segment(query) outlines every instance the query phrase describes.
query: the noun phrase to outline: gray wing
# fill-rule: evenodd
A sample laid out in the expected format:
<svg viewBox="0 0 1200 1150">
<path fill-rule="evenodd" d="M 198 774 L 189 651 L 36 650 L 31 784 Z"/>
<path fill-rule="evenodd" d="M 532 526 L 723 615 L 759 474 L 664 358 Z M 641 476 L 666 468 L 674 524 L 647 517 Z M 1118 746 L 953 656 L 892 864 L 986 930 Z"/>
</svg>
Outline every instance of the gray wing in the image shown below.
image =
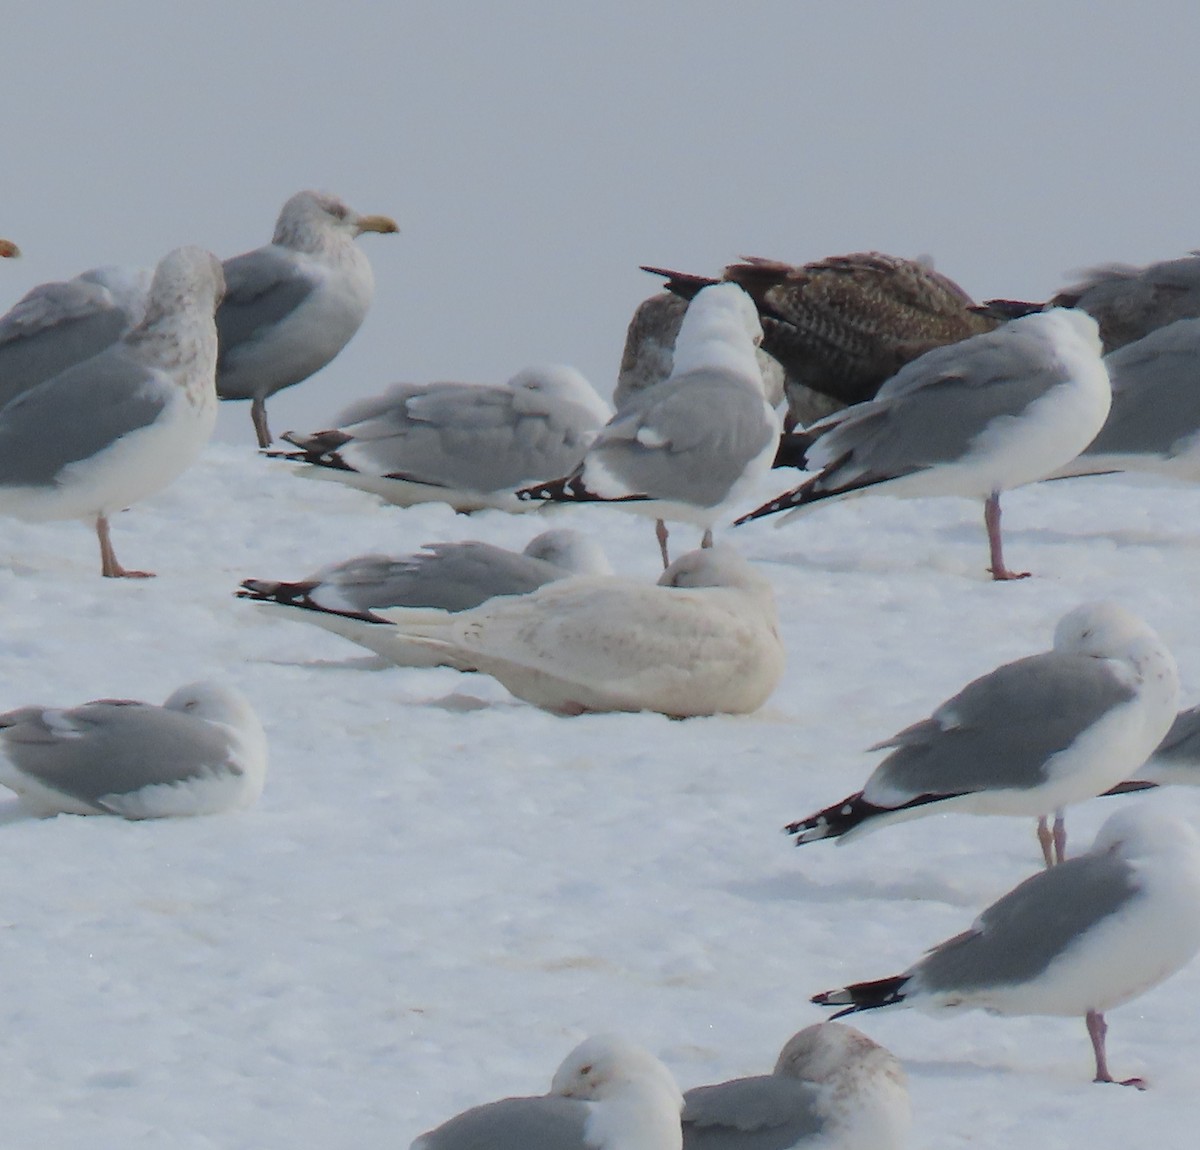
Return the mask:
<svg viewBox="0 0 1200 1150">
<path fill-rule="evenodd" d="M 538 1097 L 505 1099 L 468 1110 L 415 1140 L 411 1150 L 594 1150 L 594 1145 L 585 1141 L 584 1132 L 588 1111 L 586 1102 L 553 1096 Z"/>
<path fill-rule="evenodd" d="M 364 556 L 322 571 L 316 578 L 333 586 L 337 594 L 357 611 L 366 612 L 379 608 L 396 606 L 432 608 L 455 612 L 472 608 L 496 596 L 525 594 L 565 574 L 552 564 L 483 542 L 427 544 L 423 552 L 397 560 L 383 556 Z M 313 599 L 320 602 L 319 591 Z"/>
<path fill-rule="evenodd" d="M 631 494 L 713 507 L 724 501 L 747 465 L 779 437 L 779 428 L 766 409 L 761 392 L 727 373 L 712 369 L 697 369 L 672 378 L 647 391 L 633 395 L 598 436 L 588 455 L 621 481 Z"/>
<path fill-rule="evenodd" d="M 953 345 L 936 348 L 907 365 L 881 388 L 876 399 L 833 415 L 813 430 L 824 430 L 808 452 L 808 466 L 825 471 L 813 484 L 814 490 L 830 494 L 907 475 L 967 456 L 975 439 L 999 418 L 1019 414 L 1053 387 L 1068 381 L 1065 373 L 1045 356 L 1045 343 L 1035 337 L 1003 329 Z"/>
<path fill-rule="evenodd" d="M 825 1124 L 816 1107 L 817 1092 L 812 1085 L 782 1076 L 768 1075 L 733 1080 L 725 1083 L 697 1088 L 684 1093 L 683 1142 L 685 1150 L 787 1150 L 801 1140 L 819 1133 Z"/>
<path fill-rule="evenodd" d="M 933 717 L 909 727 L 875 749 L 897 748 L 873 773 L 862 793 L 871 802 L 882 788 L 915 797 L 926 795 L 953 795 L 985 790 L 1034 788 L 1047 781 L 1046 760 L 1072 743 L 1079 735 L 1115 707 L 1129 701 L 1135 692 L 1115 675 L 1107 661 L 1076 654 L 1048 652 L 1009 663 L 976 680 L 938 708 Z"/>
<path fill-rule="evenodd" d="M 96 283 L 78 279 L 40 285 L 29 292 L 0 320 L 0 408 L 19 394 L 94 356 L 121 338 L 130 325 L 130 313 L 117 304 L 108 289 Z"/>
<path fill-rule="evenodd" d="M 1169 456 L 1177 444 L 1200 432 L 1200 383 L 1197 366 L 1200 362 L 1200 318 L 1178 321 L 1108 355 L 1105 360 L 1112 383 L 1112 406 L 1106 424 L 1083 455 L 1134 454 L 1159 454 Z"/>
<path fill-rule="evenodd" d="M 143 702 L 98 701 L 64 712 L 76 731 L 65 733 L 46 724 L 43 708 L 25 708 L 0 716 L 0 736 L 6 756 L 21 772 L 62 793 L 102 810 L 107 809 L 99 800 L 105 796 L 129 794 L 150 785 L 179 782 L 208 775 L 217 770 L 241 770 L 230 762 L 231 743 L 217 726 Z"/>
<path fill-rule="evenodd" d="M 524 484 L 569 473 L 579 463 L 595 431 L 595 416 L 579 404 L 553 396 L 534 397 L 502 387 L 435 384 L 395 388 L 370 405 L 358 407 L 359 421 L 345 426 L 354 441 L 340 452 L 358 469 L 385 476 L 450 488 L 485 492 L 512 490 Z"/>
<path fill-rule="evenodd" d="M 937 946 L 911 970 L 916 985 L 934 992 L 971 991 L 1018 984 L 1035 979 L 1097 924 L 1126 905 L 1138 892 L 1134 868 L 1114 854 L 1082 855 L 1030 877 L 983 912 L 971 929 Z"/>
<path fill-rule="evenodd" d="M 151 371 L 131 357 L 122 343 L 21 394 L 0 411 L 0 486 L 51 485 L 65 466 L 95 456 L 124 435 L 154 422 L 165 406 L 168 397 Z"/>
<path fill-rule="evenodd" d="M 226 293 L 215 314 L 220 352 L 218 371 L 230 368 L 229 359 L 242 345 L 257 339 L 297 309 L 315 289 L 315 282 L 303 272 L 299 264 L 282 252 L 268 246 L 233 258 L 223 262 L 226 285 Z"/>
</svg>

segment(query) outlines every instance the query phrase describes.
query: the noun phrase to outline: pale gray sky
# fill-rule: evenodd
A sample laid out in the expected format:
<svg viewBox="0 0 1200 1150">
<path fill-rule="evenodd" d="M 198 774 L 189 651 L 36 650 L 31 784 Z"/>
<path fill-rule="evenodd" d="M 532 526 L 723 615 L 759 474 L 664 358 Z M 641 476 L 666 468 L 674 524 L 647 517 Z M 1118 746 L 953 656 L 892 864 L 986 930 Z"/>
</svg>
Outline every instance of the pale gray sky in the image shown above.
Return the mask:
<svg viewBox="0 0 1200 1150">
<path fill-rule="evenodd" d="M 929 256 L 977 297 L 1046 295 L 1073 269 L 1107 261 L 1149 262 L 1200 247 L 1195 203 L 1200 178 L 1199 5 L 1190 0 L 1157 3 L 934 0 L 752 3 L 515 0 L 511 3 L 211 2 L 186 6 L 152 0 L 34 4 L 16 0 L 4 10 L 0 80 L 4 130 L 0 231 L 21 243 L 26 258 L 0 269 L 0 302 L 7 306 L 31 285 L 105 263 L 153 263 L 174 245 L 199 242 L 224 258 L 268 241 L 281 202 L 303 186 L 334 190 L 359 210 L 394 215 L 403 235 L 362 239 L 377 274 L 375 307 L 350 347 L 325 372 L 271 401 L 273 428 L 322 426 L 349 399 L 402 379 L 502 380 L 531 362 L 573 362 L 607 395 L 613 384 L 626 322 L 637 302 L 655 288 L 640 262 L 711 273 L 742 254 L 802 261 L 860 249 Z M 253 442 L 245 404 L 221 421 L 222 436 Z"/>
</svg>

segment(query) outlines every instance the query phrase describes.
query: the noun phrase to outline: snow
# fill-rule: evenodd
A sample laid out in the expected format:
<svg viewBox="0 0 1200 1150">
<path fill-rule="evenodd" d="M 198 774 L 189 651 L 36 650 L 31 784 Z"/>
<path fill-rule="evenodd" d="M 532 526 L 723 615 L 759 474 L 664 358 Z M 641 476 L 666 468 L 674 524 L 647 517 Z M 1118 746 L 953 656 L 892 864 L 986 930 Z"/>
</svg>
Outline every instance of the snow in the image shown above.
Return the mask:
<svg viewBox="0 0 1200 1150">
<path fill-rule="evenodd" d="M 99 696 L 161 700 L 184 681 L 222 677 L 249 695 L 272 744 L 265 794 L 255 807 L 235 815 L 144 823 L 66 816 L 39 822 L 0 797 L 0 971 L 3 975 L 0 1105 L 7 1144 L 26 1147 L 343 1148 L 398 1146 L 468 1106 L 515 1093 L 543 1093 L 563 1056 L 589 1032 L 618 1032 L 664 1059 L 683 1088 L 768 1070 L 786 1037 L 825 1015 L 807 997 L 848 981 L 897 973 L 1041 864 L 1030 820 L 942 815 L 887 829 L 841 848 L 821 842 L 793 850 L 781 825 L 859 788 L 879 756 L 862 753 L 998 664 L 1049 647 L 1057 618 L 1085 599 L 1114 598 L 1142 614 L 1177 655 L 1187 706 L 1200 699 L 1194 599 L 1200 542 L 1200 490 L 1117 476 L 1025 487 L 1005 497 L 1010 560 L 1033 579 L 991 583 L 976 503 L 866 498 L 828 507 L 778 531 L 769 522 L 717 533 L 759 563 L 778 593 L 790 663 L 782 686 L 758 714 L 674 722 L 655 715 L 550 716 L 511 698 L 496 682 L 443 669 L 395 669 L 319 628 L 294 624 L 232 597 L 242 578 L 294 578 L 364 551 L 410 552 L 429 540 L 477 538 L 517 548 L 548 525 L 594 530 L 620 573 L 657 577 L 649 524 L 590 505 L 519 517 L 489 511 L 463 518 L 436 504 L 401 510 L 356 491 L 297 479 L 289 466 L 215 443 L 178 483 L 112 522 L 119 554 L 160 574 L 149 582 L 100 579 L 92 531 L 80 523 L 5 524 L 0 706 L 71 705 Z M 1113 1074 L 1147 1076 L 1148 1093 L 1093 1085 L 1083 1020 L 880 1012 L 853 1021 L 903 1059 L 914 1101 L 913 1146 L 1168 1147 L 1189 1143 L 1200 1089 L 1200 963 L 1109 1016 Z M 1156 795 L 1091 801 L 1067 812 L 1071 842 L 1083 846 L 1118 803 L 1164 803 L 1200 827 L 1200 793 L 1179 787 Z M 790 474 L 767 477 L 757 495 L 764 500 L 789 486 Z M 671 539 L 677 551 L 693 542 L 685 527 Z"/>
</svg>

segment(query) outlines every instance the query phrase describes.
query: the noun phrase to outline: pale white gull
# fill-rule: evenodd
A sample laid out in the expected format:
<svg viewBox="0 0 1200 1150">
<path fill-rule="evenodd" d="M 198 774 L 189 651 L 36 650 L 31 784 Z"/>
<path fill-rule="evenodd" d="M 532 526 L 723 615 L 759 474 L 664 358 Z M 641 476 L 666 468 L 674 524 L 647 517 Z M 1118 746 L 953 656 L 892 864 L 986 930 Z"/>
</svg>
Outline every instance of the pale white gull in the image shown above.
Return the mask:
<svg viewBox="0 0 1200 1150">
<path fill-rule="evenodd" d="M 143 320 L 153 270 L 112 266 L 88 270 L 69 281 L 43 283 L 33 288 L 0 319 L 0 408 L 30 388 L 107 349 Z"/>
<path fill-rule="evenodd" d="M 874 771 L 861 791 L 785 828 L 801 844 L 826 838 L 840 838 L 943 811 L 1035 817 L 1047 867 L 1065 857 L 1064 807 L 1102 793 L 1130 775 L 1156 747 L 1174 720 L 1178 703 L 1178 677 L 1174 659 L 1147 623 L 1113 602 L 1098 602 L 1077 607 L 1057 623 L 1052 650 L 1006 664 L 974 681 L 935 710 L 933 715 L 870 749 L 896 748 Z M 1056 813 L 1052 836 L 1045 816 Z"/>
<path fill-rule="evenodd" d="M 1101 429 L 1110 408 L 1111 391 L 1094 320 L 1082 312 L 1057 309 L 1017 319 L 997 330 L 933 350 L 906 365 L 880 389 L 876 398 L 836 413 L 795 436 L 795 464 L 818 473 L 738 521 L 804 508 L 821 501 L 871 494 L 913 497 L 952 495 L 983 500 L 993 579 L 1023 578 L 1005 565 L 1001 545 L 1000 496 L 1003 491 L 1045 478 L 1079 454 Z"/>
<path fill-rule="evenodd" d="M 118 562 L 109 537 L 109 516 L 168 485 L 192 464 L 211 435 L 218 407 L 214 386 L 217 335 L 212 314 L 223 289 L 221 265 L 208 251 L 186 246 L 167 254 L 155 270 L 143 322 L 110 348 L 21 394 L 0 410 L 0 513 L 29 521 L 80 518 L 95 522 L 101 553 L 101 571 L 104 576 L 145 576 L 146 572 L 126 570 Z"/>
<path fill-rule="evenodd" d="M 1200 949 L 1200 838 L 1181 818 L 1141 807 L 1118 811 L 1104 823 L 1088 853 L 1030 877 L 985 910 L 968 930 L 938 945 L 900 975 L 852 985 L 815 995 L 814 1003 L 847 1007 L 836 1016 L 893 1005 L 913 1006 L 936 1015 L 961 1009 L 981 1009 L 996 1015 L 1084 1016 L 1093 1046 L 1096 1082 L 1114 1082 L 1107 1063 L 1105 1012 L 1147 992 L 1186 965 Z M 1124 1084 L 1145 1086 L 1142 1079 L 1127 1079 Z"/>
<path fill-rule="evenodd" d="M 525 595 L 550 582 L 576 575 L 609 575 L 612 569 L 598 544 L 573 529 L 561 528 L 539 534 L 520 553 L 482 542 L 426 544 L 421 552 L 398 558 L 381 555 L 364 555 L 320 570 L 299 583 L 247 579 L 237 594 L 295 620 L 307 621 L 341 636 L 403 666 L 452 666 L 466 669 L 455 657 L 406 640 L 378 611 L 385 608 L 414 608 L 419 619 L 431 609 L 452 613 L 471 609 L 498 596 Z"/>
<path fill-rule="evenodd" d="M 397 233 L 395 221 L 383 215 L 359 215 L 334 195 L 302 190 L 285 203 L 277 220 L 271 244 L 223 261 L 228 291 L 216 315 L 220 346 L 216 386 L 221 400 L 251 400 L 251 415 L 260 448 L 271 444 L 265 400 L 283 388 L 298 384 L 328 364 L 346 345 L 365 319 L 375 288 L 370 264 L 353 240 L 364 233 Z"/>
<path fill-rule="evenodd" d="M 549 1094 L 526 1097 L 512 1097 L 470 1108 L 413 1141 L 411 1150 L 588 1150 L 681 1150 L 681 1095 L 668 1069 L 646 1050 L 615 1036 L 598 1035 L 588 1038 L 570 1053 L 555 1072 Z"/>
<path fill-rule="evenodd" d="M 682 1120 L 684 1150 L 902 1150 L 912 1120 L 905 1070 L 893 1054 L 853 1027 L 835 1022 L 813 1024 L 793 1036 L 783 1047 L 772 1074 L 743 1078 L 685 1091 Z"/>
<path fill-rule="evenodd" d="M 211 814 L 243 808 L 261 795 L 267 763 L 267 744 L 263 728 L 247 700 L 232 687 L 200 681 L 179 688 L 161 706 L 128 700 L 97 700 L 69 709 L 28 706 L 0 715 L 0 779 L 34 814 L 107 814 L 133 819 Z"/>
<path fill-rule="evenodd" d="M 521 498 L 537 501 L 606 503 L 656 518 L 664 566 L 668 566 L 665 521 L 691 522 L 705 530 L 703 547 L 711 543 L 711 530 L 752 490 L 771 465 L 779 440 L 780 420 L 765 398 L 763 376 L 754 353 L 763 334 L 754 304 L 744 291 L 732 283 L 706 287 L 688 307 L 676 343 L 671 377 L 632 396 L 601 431 L 574 472 L 567 477 L 520 491 Z"/>
<path fill-rule="evenodd" d="M 577 464 L 610 414 L 609 409 L 590 384 L 576 369 L 558 364 L 525 368 L 502 386 L 446 382 L 396 385 L 380 396 L 360 401 L 339 415 L 336 428 L 307 435 L 289 432 L 282 437 L 301 450 L 273 455 L 306 465 L 304 475 L 341 482 L 377 495 L 402 507 L 424 502 L 443 502 L 462 512 L 493 508 L 514 512 L 531 509 L 514 494 L 522 485 L 561 474 Z"/>
<path fill-rule="evenodd" d="M 496 678 L 515 696 L 563 715 L 600 711 L 654 711 L 674 717 L 753 712 L 767 700 L 782 676 L 785 659 L 773 593 L 768 582 L 731 548 L 720 547 L 684 554 L 652 585 L 617 577 L 578 577 L 551 583 L 528 595 L 493 600 L 475 609 L 418 622 L 410 609 L 378 612 L 396 622 L 399 635 Z"/>
<path fill-rule="evenodd" d="M 1180 712 L 1164 737 L 1147 761 L 1132 772 L 1129 779 L 1114 786 L 1106 794 L 1127 794 L 1167 785 L 1200 786 L 1200 705 Z"/>
</svg>

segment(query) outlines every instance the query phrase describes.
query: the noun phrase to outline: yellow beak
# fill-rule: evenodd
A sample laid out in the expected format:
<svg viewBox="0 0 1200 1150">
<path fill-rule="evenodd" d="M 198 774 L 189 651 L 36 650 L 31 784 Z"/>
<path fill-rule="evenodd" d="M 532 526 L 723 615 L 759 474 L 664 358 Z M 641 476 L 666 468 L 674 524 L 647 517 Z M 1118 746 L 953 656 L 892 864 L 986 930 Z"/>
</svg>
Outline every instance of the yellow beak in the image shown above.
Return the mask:
<svg viewBox="0 0 1200 1150">
<path fill-rule="evenodd" d="M 382 215 L 367 215 L 358 217 L 356 228 L 356 235 L 360 235 L 366 232 L 373 232 L 387 234 L 400 232 L 398 226 L 392 218 Z"/>
</svg>

